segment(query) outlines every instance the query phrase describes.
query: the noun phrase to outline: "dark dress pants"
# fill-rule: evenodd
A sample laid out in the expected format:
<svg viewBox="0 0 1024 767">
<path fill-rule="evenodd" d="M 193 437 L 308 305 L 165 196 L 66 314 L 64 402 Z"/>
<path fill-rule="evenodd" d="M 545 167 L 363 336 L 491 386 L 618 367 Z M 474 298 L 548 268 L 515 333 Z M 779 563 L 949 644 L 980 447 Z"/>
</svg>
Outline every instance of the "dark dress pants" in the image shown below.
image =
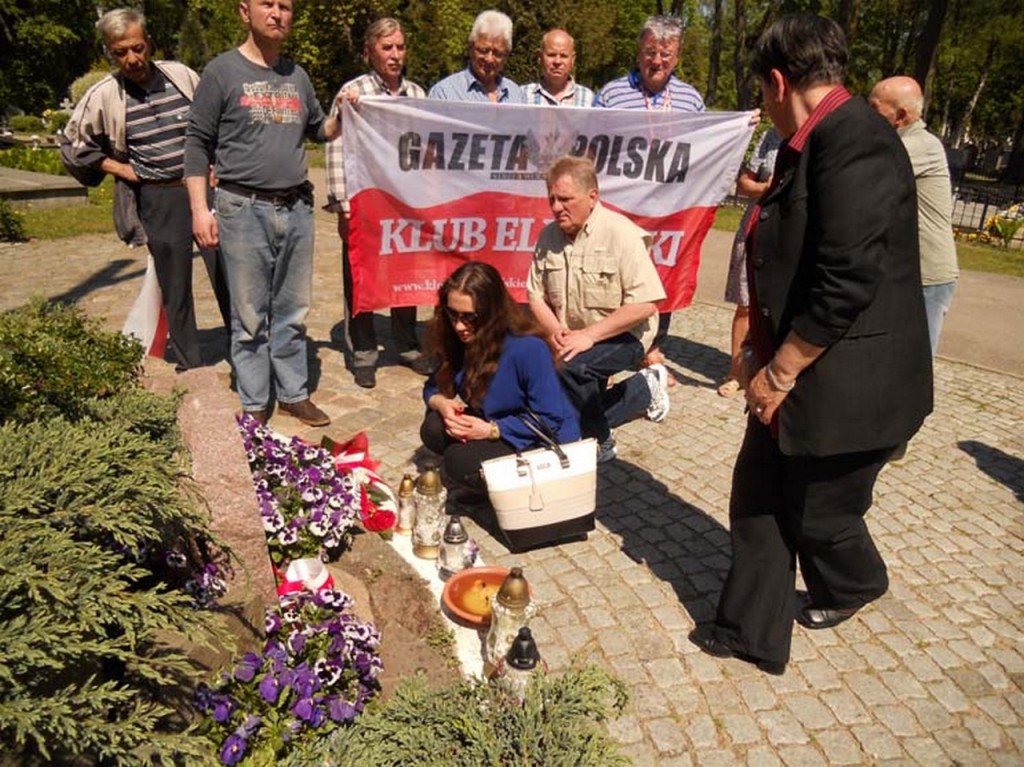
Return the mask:
<svg viewBox="0 0 1024 767">
<path fill-rule="evenodd" d="M 342 240 L 342 260 L 345 307 L 346 342 L 352 358 L 352 367 L 376 367 L 378 355 L 378 342 L 374 326 L 374 312 L 363 312 L 353 315 L 353 295 L 352 272 L 347 241 Z M 399 354 L 419 349 L 416 333 L 417 307 L 409 307 L 395 307 L 390 310 L 391 324 L 391 334 Z"/>
<path fill-rule="evenodd" d="M 445 430 L 443 419 L 437 411 L 428 410 L 421 428 L 420 434 L 423 445 L 433 452 L 443 456 L 443 465 L 445 476 L 460 488 L 476 494 L 486 493 L 486 486 L 480 470 L 483 461 L 515 453 L 515 448 L 503 440 L 472 440 L 464 443 L 451 437 Z"/>
<path fill-rule="evenodd" d="M 139 216 L 146 233 L 149 251 L 153 256 L 172 348 L 179 370 L 202 366 L 194 308 L 192 289 L 192 270 L 193 248 L 191 213 L 187 190 L 180 185 L 142 184 L 139 195 Z"/>
<path fill-rule="evenodd" d="M 732 563 L 720 598 L 715 625 L 720 638 L 737 651 L 768 661 L 789 662 L 793 621 L 796 613 L 795 570 L 798 559 L 812 604 L 819 607 L 858 608 L 882 596 L 888 588 L 887 568 L 869 533 L 863 517 L 871 506 L 873 488 L 877 475 L 892 453 L 892 448 L 824 457 L 784 455 L 767 427 L 749 417 L 745 437 L 734 468 L 730 507 Z"/>
<path fill-rule="evenodd" d="M 644 378 L 635 374 L 608 389 L 608 379 L 623 371 L 635 369 L 644 356 L 643 346 L 636 337 L 628 332 L 597 343 L 590 349 L 576 356 L 560 368 L 559 373 L 564 388 L 580 415 L 582 437 L 594 437 L 601 443 L 609 437 L 610 429 L 632 420 L 645 412 L 650 403 L 650 390 Z"/>
</svg>

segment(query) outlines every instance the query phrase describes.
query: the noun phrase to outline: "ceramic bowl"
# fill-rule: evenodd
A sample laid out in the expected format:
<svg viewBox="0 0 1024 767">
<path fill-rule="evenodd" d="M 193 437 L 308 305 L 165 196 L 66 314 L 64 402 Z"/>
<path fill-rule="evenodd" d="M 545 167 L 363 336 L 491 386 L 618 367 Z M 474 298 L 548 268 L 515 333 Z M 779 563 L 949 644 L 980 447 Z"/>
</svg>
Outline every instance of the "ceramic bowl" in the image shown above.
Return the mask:
<svg viewBox="0 0 1024 767">
<path fill-rule="evenodd" d="M 497 592 L 510 571 L 508 567 L 494 566 L 470 567 L 454 574 L 446 582 L 442 596 L 442 602 L 447 610 L 462 621 L 476 627 L 481 627 L 489 625 L 491 614 L 490 598 Z"/>
</svg>

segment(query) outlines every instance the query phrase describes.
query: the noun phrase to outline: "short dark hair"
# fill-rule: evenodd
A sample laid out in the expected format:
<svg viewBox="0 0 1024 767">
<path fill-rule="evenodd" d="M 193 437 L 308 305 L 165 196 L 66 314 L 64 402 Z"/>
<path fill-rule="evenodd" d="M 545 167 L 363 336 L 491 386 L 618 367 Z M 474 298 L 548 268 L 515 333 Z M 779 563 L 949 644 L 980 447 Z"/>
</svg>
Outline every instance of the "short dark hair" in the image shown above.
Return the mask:
<svg viewBox="0 0 1024 767">
<path fill-rule="evenodd" d="M 772 69 L 778 69 L 794 87 L 800 89 L 821 84 L 836 84 L 843 83 L 849 56 L 845 35 L 837 23 L 829 19 L 812 14 L 795 14 L 782 17 L 773 23 L 760 37 L 754 47 L 751 64 L 752 72 L 763 79 L 768 79 Z"/>
</svg>

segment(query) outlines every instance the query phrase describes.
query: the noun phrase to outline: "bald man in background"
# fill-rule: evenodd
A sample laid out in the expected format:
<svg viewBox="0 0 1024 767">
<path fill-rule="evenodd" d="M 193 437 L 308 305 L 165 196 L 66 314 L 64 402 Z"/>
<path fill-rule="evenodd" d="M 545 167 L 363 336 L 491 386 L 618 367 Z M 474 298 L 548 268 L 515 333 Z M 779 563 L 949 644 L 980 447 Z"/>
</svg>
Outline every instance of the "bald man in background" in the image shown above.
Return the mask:
<svg viewBox="0 0 1024 767">
<path fill-rule="evenodd" d="M 878 81 L 870 95 L 868 103 L 896 129 L 911 160 L 916 183 L 922 282 L 932 355 L 937 353 L 943 320 L 951 304 L 958 276 L 957 254 L 952 229 L 952 192 L 947 157 L 940 139 L 928 131 L 922 118 L 923 96 L 919 84 L 911 77 L 897 76 Z"/>
<path fill-rule="evenodd" d="M 573 75 L 575 60 L 575 45 L 573 37 L 561 29 L 552 29 L 542 37 L 539 58 L 541 73 L 540 82 L 526 84 L 523 89 L 526 97 L 526 103 L 540 105 L 585 107 L 592 107 L 596 95 L 592 90 L 575 82 Z"/>
</svg>

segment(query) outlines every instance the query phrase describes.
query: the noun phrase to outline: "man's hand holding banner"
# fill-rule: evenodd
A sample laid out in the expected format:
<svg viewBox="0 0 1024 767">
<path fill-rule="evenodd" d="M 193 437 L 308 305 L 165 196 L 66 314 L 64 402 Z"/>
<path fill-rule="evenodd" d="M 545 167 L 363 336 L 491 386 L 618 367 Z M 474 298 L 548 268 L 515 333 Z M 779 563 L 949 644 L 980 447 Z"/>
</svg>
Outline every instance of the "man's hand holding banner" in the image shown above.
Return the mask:
<svg viewBox="0 0 1024 767">
<path fill-rule="evenodd" d="M 350 248 L 356 313 L 390 306 L 433 305 L 440 285 L 459 263 L 471 259 L 492 263 L 501 273 L 516 300 L 525 301 L 525 280 L 538 234 L 551 219 L 544 176 L 549 165 L 565 154 L 590 156 L 596 164 L 602 203 L 624 214 L 653 235 L 652 256 L 668 295 L 661 312 L 689 306 L 695 289 L 701 242 L 713 222 L 716 207 L 732 188 L 753 129 L 748 112 L 683 113 L 482 104 L 364 96 L 355 108 L 346 102 L 342 116 L 346 182 L 351 203 Z"/>
</svg>

